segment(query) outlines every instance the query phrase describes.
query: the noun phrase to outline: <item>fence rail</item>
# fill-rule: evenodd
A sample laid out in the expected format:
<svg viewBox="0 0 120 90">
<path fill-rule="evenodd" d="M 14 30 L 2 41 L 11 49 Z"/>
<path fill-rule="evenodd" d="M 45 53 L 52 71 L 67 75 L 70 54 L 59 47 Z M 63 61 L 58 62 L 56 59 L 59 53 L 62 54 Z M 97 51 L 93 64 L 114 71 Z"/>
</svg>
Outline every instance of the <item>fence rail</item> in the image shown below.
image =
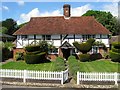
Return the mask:
<svg viewBox="0 0 120 90">
<path fill-rule="evenodd" d="M 32 79 L 47 80 L 61 80 L 61 84 L 63 84 L 68 78 L 68 70 L 63 71 L 59 72 L 55 72 L 54 70 L 54 72 L 46 71 L 38 71 L 24 70 L 16 70 L 4 69 L 0 69 L 0 77 L 15 78 L 19 78 L 23 79 L 24 84 L 26 81 L 26 79 Z"/>
<path fill-rule="evenodd" d="M 107 72 L 103 73 L 91 73 L 81 72 L 77 72 L 77 84 L 79 84 L 81 80 L 82 81 L 114 81 L 116 86 L 117 84 L 118 86 L 118 81 L 120 81 L 120 73 L 114 72 L 116 73 L 105 73 Z"/>
</svg>

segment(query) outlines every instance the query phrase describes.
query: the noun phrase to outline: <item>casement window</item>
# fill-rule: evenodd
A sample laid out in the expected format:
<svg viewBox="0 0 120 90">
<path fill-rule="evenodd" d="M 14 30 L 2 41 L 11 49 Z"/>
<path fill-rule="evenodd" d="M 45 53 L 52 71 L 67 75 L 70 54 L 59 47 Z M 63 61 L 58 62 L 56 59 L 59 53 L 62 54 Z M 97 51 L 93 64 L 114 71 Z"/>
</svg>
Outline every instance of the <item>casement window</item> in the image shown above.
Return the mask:
<svg viewBox="0 0 120 90">
<path fill-rule="evenodd" d="M 50 55 L 51 54 L 58 54 L 58 48 L 54 48 L 56 49 L 51 49 L 48 51 Z"/>
<path fill-rule="evenodd" d="M 88 40 L 90 38 L 95 38 L 95 35 L 82 35 L 83 40 Z"/>
<path fill-rule="evenodd" d="M 21 37 L 19 34 L 17 37 L 18 40 L 22 38 Z"/>
<path fill-rule="evenodd" d="M 102 35 L 103 40 L 104 39 L 108 38 L 108 35 Z"/>
<path fill-rule="evenodd" d="M 42 35 L 42 39 L 45 40 L 51 40 L 51 35 Z"/>
<path fill-rule="evenodd" d="M 96 37 L 98 40 L 100 38 L 100 34 L 97 34 Z"/>
<path fill-rule="evenodd" d="M 21 39 L 25 40 L 29 37 L 27 35 L 21 35 Z"/>
</svg>

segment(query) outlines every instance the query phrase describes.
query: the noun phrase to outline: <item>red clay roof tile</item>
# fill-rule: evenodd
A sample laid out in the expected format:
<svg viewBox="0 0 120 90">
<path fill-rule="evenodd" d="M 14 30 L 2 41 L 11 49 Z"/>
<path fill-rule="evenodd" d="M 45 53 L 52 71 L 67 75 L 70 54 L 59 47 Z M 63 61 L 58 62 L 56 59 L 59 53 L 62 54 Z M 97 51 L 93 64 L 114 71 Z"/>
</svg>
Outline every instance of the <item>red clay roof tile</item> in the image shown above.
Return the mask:
<svg viewBox="0 0 120 90">
<path fill-rule="evenodd" d="M 32 17 L 28 24 L 27 24 L 15 32 L 14 35 L 24 35 L 39 34 L 45 35 L 54 34 L 110 34 L 109 30 L 104 27 L 103 25 L 96 21 L 94 17 L 90 16 L 73 17 L 71 17 L 68 19 L 66 19 L 62 16 L 59 16 L 55 17 Z"/>
</svg>

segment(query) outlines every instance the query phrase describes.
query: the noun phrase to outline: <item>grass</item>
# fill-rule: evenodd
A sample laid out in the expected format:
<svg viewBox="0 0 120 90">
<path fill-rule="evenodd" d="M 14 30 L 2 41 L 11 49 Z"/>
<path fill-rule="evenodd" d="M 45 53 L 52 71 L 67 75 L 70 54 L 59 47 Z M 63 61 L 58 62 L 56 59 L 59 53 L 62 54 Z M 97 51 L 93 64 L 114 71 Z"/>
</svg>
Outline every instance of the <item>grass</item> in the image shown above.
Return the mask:
<svg viewBox="0 0 120 90">
<path fill-rule="evenodd" d="M 54 71 L 55 69 L 55 63 L 53 62 L 46 63 L 36 64 L 27 64 L 23 61 L 19 61 L 15 62 L 17 61 L 11 61 L 13 62 L 9 62 L 7 63 L 2 65 L 2 68 L 5 69 L 11 69 L 24 70 L 24 69 L 27 70 L 33 70 L 46 71 Z"/>
<path fill-rule="evenodd" d="M 107 60 L 96 60 L 98 61 L 86 62 L 80 62 L 79 61 L 80 67 L 79 71 L 82 72 L 120 72 L 120 71 L 118 71 L 119 66 L 120 68 L 120 63 L 114 62 Z"/>
</svg>

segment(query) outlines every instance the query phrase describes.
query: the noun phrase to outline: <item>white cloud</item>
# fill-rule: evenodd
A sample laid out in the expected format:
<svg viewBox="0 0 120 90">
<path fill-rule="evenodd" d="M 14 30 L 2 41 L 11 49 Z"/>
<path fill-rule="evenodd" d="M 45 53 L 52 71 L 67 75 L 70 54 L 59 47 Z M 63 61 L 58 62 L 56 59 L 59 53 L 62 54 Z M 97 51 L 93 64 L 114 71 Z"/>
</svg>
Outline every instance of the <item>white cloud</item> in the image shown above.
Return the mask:
<svg viewBox="0 0 120 90">
<path fill-rule="evenodd" d="M 19 20 L 16 22 L 19 24 L 26 22 L 28 22 L 29 21 L 31 17 L 37 17 L 42 16 L 40 17 L 53 16 L 62 16 L 63 14 L 63 10 L 61 9 L 56 10 L 49 12 L 51 11 L 42 12 L 42 14 L 38 8 L 34 8 L 34 9 L 29 12 L 30 13 L 24 14 L 26 13 L 21 14 Z M 91 9 L 91 5 L 89 4 L 79 7 L 73 8 L 71 8 L 71 16 L 80 16 L 86 12 L 87 11 Z"/>
<path fill-rule="evenodd" d="M 17 5 L 24 5 L 24 1 L 20 0 L 16 2 L 19 4 Z"/>
<path fill-rule="evenodd" d="M 85 13 L 87 12 L 85 11 L 91 10 L 91 5 L 90 4 L 86 4 L 86 5 L 80 7 L 72 8 L 71 12 L 71 16 L 80 16 L 84 14 Z"/>
<path fill-rule="evenodd" d="M 2 8 L 0 9 L 4 10 L 8 10 L 10 9 L 6 6 L 2 6 Z"/>
<path fill-rule="evenodd" d="M 109 12 L 111 12 L 113 16 L 118 16 L 118 3 L 113 3 L 111 4 L 107 4 L 103 6 L 103 10 Z"/>
</svg>

